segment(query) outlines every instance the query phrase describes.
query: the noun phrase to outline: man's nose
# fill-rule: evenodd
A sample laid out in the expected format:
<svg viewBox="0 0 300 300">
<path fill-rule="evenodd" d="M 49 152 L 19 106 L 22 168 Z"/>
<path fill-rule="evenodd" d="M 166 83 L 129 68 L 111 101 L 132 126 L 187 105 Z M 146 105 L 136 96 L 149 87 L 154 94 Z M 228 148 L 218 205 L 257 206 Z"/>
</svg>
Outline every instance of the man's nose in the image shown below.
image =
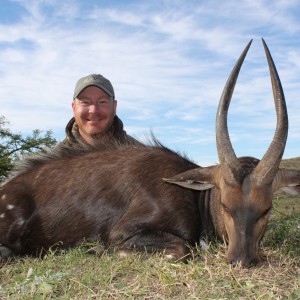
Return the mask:
<svg viewBox="0 0 300 300">
<path fill-rule="evenodd" d="M 100 112 L 101 110 L 101 109 L 100 105 L 96 104 L 93 104 L 89 106 L 89 112 L 92 113 Z"/>
</svg>

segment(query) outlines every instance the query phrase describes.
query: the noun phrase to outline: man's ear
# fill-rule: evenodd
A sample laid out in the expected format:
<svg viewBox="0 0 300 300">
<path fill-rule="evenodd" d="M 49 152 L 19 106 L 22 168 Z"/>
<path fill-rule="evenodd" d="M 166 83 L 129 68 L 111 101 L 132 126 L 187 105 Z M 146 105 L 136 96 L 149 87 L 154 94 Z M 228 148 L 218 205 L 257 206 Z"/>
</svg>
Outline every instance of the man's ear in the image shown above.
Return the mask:
<svg viewBox="0 0 300 300">
<path fill-rule="evenodd" d="M 74 113 L 75 107 L 75 99 L 73 99 L 71 105 L 72 105 L 72 109 Z"/>
<path fill-rule="evenodd" d="M 195 190 L 205 190 L 210 189 L 215 186 L 215 176 L 214 176 L 217 171 L 217 166 L 212 166 L 214 167 L 209 167 L 203 168 L 201 167 L 184 172 L 170 178 L 162 178 L 165 182 L 173 184 L 178 185 L 185 188 Z"/>
<path fill-rule="evenodd" d="M 113 101 L 114 109 L 114 116 L 116 116 L 117 106 L 117 100 L 113 100 L 114 102 Z"/>
</svg>

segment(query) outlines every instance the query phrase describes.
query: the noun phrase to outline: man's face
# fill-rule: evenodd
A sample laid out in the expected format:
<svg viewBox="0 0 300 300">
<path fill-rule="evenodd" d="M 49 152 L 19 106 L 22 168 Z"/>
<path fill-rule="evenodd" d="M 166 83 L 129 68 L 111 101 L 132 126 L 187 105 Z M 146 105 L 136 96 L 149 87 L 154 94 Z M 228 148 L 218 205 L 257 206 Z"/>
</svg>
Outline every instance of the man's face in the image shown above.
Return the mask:
<svg viewBox="0 0 300 300">
<path fill-rule="evenodd" d="M 79 132 L 82 137 L 89 143 L 93 143 L 93 137 L 99 134 L 109 134 L 114 118 L 116 114 L 116 110 L 117 102 L 110 97 L 109 95 L 99 88 L 95 86 L 89 86 L 82 91 L 72 102 L 72 107 L 74 115 L 75 120 L 79 128 Z"/>
</svg>

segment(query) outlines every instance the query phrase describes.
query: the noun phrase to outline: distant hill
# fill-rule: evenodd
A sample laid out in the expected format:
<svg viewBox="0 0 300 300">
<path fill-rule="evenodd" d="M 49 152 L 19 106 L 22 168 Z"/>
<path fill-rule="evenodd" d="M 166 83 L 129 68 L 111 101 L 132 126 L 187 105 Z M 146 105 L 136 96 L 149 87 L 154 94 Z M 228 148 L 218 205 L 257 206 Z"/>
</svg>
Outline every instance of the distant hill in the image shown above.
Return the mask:
<svg viewBox="0 0 300 300">
<path fill-rule="evenodd" d="M 294 196 L 296 195 L 291 195 L 287 194 L 284 192 L 278 192 L 274 199 L 277 199 L 277 203 L 275 206 L 277 205 L 276 210 L 284 214 L 285 215 L 299 215 L 300 213 L 300 195 Z M 285 159 L 281 161 L 280 167 L 283 168 L 291 169 L 300 170 L 300 157 L 294 157 L 296 158 Z"/>
<path fill-rule="evenodd" d="M 296 157 L 294 158 L 286 159 L 282 160 L 281 164 L 280 165 L 281 168 L 295 169 L 300 170 L 300 157 Z"/>
</svg>

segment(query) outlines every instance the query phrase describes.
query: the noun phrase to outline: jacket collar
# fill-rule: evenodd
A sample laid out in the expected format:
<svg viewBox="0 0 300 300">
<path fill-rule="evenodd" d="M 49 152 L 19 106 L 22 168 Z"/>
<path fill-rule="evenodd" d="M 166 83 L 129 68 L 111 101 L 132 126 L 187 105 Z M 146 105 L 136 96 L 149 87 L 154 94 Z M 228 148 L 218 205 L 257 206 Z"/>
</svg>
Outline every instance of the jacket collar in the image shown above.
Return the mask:
<svg viewBox="0 0 300 300">
<path fill-rule="evenodd" d="M 74 117 L 70 119 L 70 120 L 66 126 L 65 131 L 67 139 L 69 143 L 82 143 L 87 144 L 81 137 L 79 133 L 79 130 L 78 126 L 75 121 Z M 110 130 L 111 130 L 113 137 L 119 140 L 120 139 L 125 138 L 123 137 L 127 134 L 126 133 L 123 128 L 123 123 L 119 117 L 115 115 L 114 119 L 113 124 Z"/>
</svg>

